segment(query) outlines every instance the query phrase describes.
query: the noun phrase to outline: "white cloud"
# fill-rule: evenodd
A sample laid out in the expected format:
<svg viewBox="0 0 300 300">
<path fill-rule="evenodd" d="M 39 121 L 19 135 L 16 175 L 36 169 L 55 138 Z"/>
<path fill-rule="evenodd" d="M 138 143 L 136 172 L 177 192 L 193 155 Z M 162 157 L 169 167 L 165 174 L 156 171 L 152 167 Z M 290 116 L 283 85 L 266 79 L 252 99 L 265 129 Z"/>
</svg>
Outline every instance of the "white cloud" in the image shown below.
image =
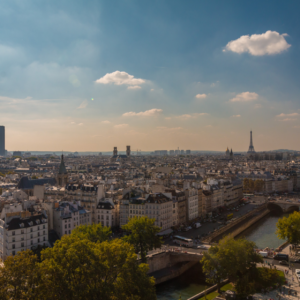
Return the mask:
<svg viewBox="0 0 300 300">
<path fill-rule="evenodd" d="M 110 124 L 111 122 L 107 120 L 103 121 L 100 123 L 106 124 Z"/>
<path fill-rule="evenodd" d="M 78 126 L 82 126 L 83 124 L 84 123 L 79 123 Z"/>
<path fill-rule="evenodd" d="M 128 112 L 123 114 L 122 116 L 129 117 L 136 116 L 149 117 L 153 116 L 157 116 L 162 113 L 162 109 L 158 109 L 154 108 L 155 109 L 151 109 L 143 112 L 135 113 L 137 112 Z"/>
<path fill-rule="evenodd" d="M 163 127 L 158 127 L 156 128 L 160 131 L 177 131 L 182 129 L 182 127 L 172 127 L 174 128 L 167 127 L 161 126 Z"/>
<path fill-rule="evenodd" d="M 88 103 L 88 102 L 89 101 L 85 100 L 80 104 L 80 106 L 76 108 L 78 109 L 83 109 L 87 107 Z"/>
<path fill-rule="evenodd" d="M 130 90 L 134 90 L 141 89 L 141 87 L 137 85 L 133 86 L 128 86 L 127 89 Z"/>
<path fill-rule="evenodd" d="M 171 120 L 173 118 L 169 117 L 165 117 L 165 120 Z"/>
<path fill-rule="evenodd" d="M 128 124 L 117 124 L 119 125 L 114 125 L 114 128 L 121 129 L 119 128 L 124 128 L 128 126 Z"/>
<path fill-rule="evenodd" d="M 278 54 L 288 49 L 291 45 L 286 42 L 285 37 L 288 34 L 279 34 L 278 32 L 269 30 L 264 33 L 260 34 L 246 35 L 242 36 L 236 40 L 231 41 L 228 43 L 223 51 L 230 51 L 235 52 L 240 54 L 241 53 L 248 52 L 252 55 L 256 56 Z"/>
<path fill-rule="evenodd" d="M 150 91 L 154 91 L 153 87 Z"/>
<path fill-rule="evenodd" d="M 297 112 L 288 114 L 282 113 L 276 116 L 279 117 L 294 117 L 299 116 L 299 113 L 295 113 Z"/>
<path fill-rule="evenodd" d="M 145 83 L 145 80 L 140 78 L 134 78 L 134 76 L 129 74 L 125 72 L 115 71 L 116 72 L 108 73 L 96 81 L 96 83 L 104 84 L 108 84 L 112 83 L 116 85 L 121 85 L 138 86 L 141 84 Z M 137 89 L 136 87 L 133 89 Z"/>
<path fill-rule="evenodd" d="M 205 94 L 197 94 L 195 97 L 198 99 L 204 99 L 208 96 Z"/>
<path fill-rule="evenodd" d="M 287 122 L 291 121 L 295 121 L 298 119 L 292 118 L 287 118 L 279 120 L 282 121 Z"/>
<path fill-rule="evenodd" d="M 232 102 L 246 102 L 253 101 L 257 100 L 258 96 L 258 94 L 253 92 L 245 92 L 241 93 L 237 95 L 229 101 Z"/>
<path fill-rule="evenodd" d="M 240 118 L 242 116 L 240 115 L 233 115 L 232 117 L 236 118 Z"/>
<path fill-rule="evenodd" d="M 72 124 L 72 125 L 76 123 L 74 122 L 69 123 Z"/>
<path fill-rule="evenodd" d="M 195 118 L 197 118 L 199 116 L 204 116 L 209 114 L 207 113 L 195 113 L 193 114 L 185 114 L 177 116 L 177 118 L 184 120 Z"/>
</svg>

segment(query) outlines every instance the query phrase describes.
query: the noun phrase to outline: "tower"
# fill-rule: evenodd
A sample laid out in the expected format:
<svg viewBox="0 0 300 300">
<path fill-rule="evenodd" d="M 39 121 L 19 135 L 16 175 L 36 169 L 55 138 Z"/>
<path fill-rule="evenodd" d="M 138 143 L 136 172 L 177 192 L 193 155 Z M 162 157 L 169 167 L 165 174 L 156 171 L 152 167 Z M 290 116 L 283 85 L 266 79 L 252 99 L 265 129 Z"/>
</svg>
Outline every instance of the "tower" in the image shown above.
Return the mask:
<svg viewBox="0 0 300 300">
<path fill-rule="evenodd" d="M 113 156 L 117 156 L 118 154 L 117 147 L 114 147 L 113 154 Z"/>
<path fill-rule="evenodd" d="M 250 132 L 250 143 L 249 148 L 247 153 L 250 154 L 255 153 L 254 146 L 253 147 L 252 133 L 252 129 Z"/>
<path fill-rule="evenodd" d="M 65 186 L 68 182 L 68 176 L 66 168 L 64 162 L 64 157 L 62 153 L 61 158 L 61 162 L 59 167 L 59 171 L 57 177 L 57 181 L 59 186 Z"/>
<path fill-rule="evenodd" d="M 230 159 L 233 159 L 233 152 L 231 147 L 230 155 Z"/>
<path fill-rule="evenodd" d="M 126 153 L 127 157 L 130 157 L 131 149 L 130 151 L 130 146 L 126 146 Z"/>
<path fill-rule="evenodd" d="M 5 154 L 5 126 L 0 126 L 0 156 L 4 156 Z"/>
</svg>

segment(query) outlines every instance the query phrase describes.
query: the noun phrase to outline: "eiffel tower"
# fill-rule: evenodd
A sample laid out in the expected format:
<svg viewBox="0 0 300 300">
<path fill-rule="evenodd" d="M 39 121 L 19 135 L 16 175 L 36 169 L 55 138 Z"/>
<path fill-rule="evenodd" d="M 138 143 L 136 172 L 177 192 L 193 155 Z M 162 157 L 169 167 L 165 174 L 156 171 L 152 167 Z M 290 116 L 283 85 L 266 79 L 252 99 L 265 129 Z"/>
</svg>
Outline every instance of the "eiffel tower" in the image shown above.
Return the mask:
<svg viewBox="0 0 300 300">
<path fill-rule="evenodd" d="M 249 154 L 254 153 L 255 153 L 254 146 L 253 147 L 252 133 L 252 129 L 250 132 L 250 143 L 249 148 L 247 153 L 251 153 Z"/>
</svg>

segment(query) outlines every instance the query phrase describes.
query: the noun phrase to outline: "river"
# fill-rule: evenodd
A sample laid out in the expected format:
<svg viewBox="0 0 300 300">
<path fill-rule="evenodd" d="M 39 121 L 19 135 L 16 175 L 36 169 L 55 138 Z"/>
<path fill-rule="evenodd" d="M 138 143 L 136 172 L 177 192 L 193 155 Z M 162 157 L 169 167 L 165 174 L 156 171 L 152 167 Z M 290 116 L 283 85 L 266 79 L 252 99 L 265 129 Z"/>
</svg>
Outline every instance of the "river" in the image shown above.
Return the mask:
<svg viewBox="0 0 300 300">
<path fill-rule="evenodd" d="M 182 300 L 185 300 L 202 291 L 206 288 L 205 285 L 203 276 L 197 273 L 197 268 L 193 267 L 185 273 L 179 277 L 173 280 L 169 281 L 157 286 L 157 300 L 178 300 L 181 294 Z M 279 218 L 283 217 L 282 215 L 280 216 L 271 215 L 266 218 L 261 220 L 252 226 L 244 232 L 243 232 L 242 236 L 251 241 L 255 242 L 258 248 L 262 249 L 267 247 L 272 248 L 276 248 L 281 245 L 284 241 L 279 239 L 276 234 L 276 224 Z"/>
</svg>

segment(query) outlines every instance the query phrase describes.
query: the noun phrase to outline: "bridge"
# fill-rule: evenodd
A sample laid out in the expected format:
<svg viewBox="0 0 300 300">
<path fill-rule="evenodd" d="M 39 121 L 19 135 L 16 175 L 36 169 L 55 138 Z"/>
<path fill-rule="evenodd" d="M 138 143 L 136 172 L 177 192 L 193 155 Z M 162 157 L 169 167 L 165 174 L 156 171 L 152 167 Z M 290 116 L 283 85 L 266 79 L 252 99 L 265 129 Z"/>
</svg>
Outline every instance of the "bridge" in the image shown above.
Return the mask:
<svg viewBox="0 0 300 300">
<path fill-rule="evenodd" d="M 288 201 L 278 201 L 274 200 L 268 202 L 267 207 L 270 211 L 274 211 L 274 210 L 282 213 L 286 213 L 294 211 L 299 211 L 300 203 L 299 201 L 292 200 Z"/>
<path fill-rule="evenodd" d="M 181 251 L 172 251 L 168 250 L 152 254 L 147 256 L 147 264 L 149 264 L 149 270 L 148 275 L 155 277 L 156 284 L 158 284 L 177 277 L 199 262 L 202 258 L 203 254 L 192 249 L 185 250 Z"/>
</svg>

